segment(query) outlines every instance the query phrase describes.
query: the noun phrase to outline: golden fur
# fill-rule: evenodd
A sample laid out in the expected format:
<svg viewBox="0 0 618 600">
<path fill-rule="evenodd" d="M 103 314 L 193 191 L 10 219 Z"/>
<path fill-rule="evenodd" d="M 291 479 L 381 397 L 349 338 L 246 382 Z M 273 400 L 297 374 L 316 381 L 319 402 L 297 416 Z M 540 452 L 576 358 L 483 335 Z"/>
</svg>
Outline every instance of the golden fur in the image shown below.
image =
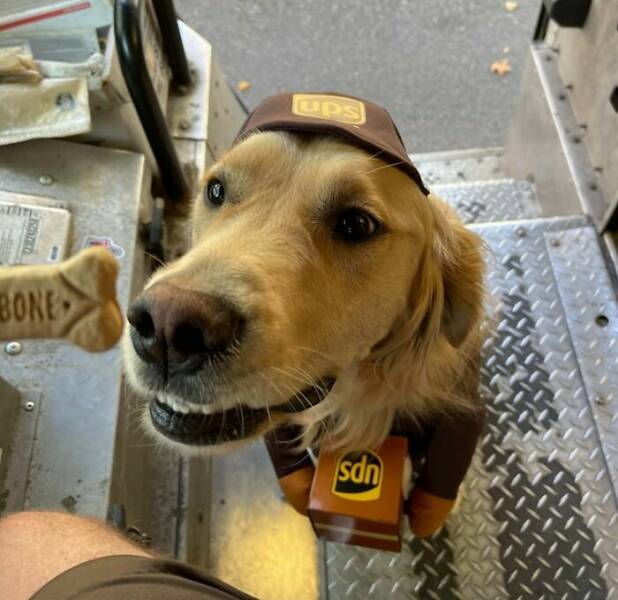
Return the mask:
<svg viewBox="0 0 618 600">
<path fill-rule="evenodd" d="M 200 197 L 192 214 L 193 247 L 184 257 L 157 271 L 149 285 L 165 280 L 175 285 L 223 296 L 248 316 L 246 333 L 237 355 L 221 372 L 205 375 L 201 383 L 193 384 L 191 397 L 169 397 L 167 401 L 186 410 L 216 411 L 239 404 L 250 407 L 273 406 L 272 421 L 262 431 L 288 418 L 303 424 L 305 447 L 325 436 L 333 447 L 349 449 L 379 444 L 387 435 L 397 411 L 424 417 L 433 412 L 471 409 L 476 403 L 474 387 L 464 383 L 476 380 L 483 300 L 483 263 L 480 238 L 464 227 L 452 210 L 435 196 L 426 197 L 408 176 L 383 161 L 332 137 L 269 132 L 255 134 L 233 148 L 207 172 L 207 181 L 215 177 L 225 182 L 226 200 L 221 207 L 208 206 Z M 382 224 L 380 233 L 361 243 L 350 244 L 332 237 L 334 214 L 348 206 L 370 211 Z M 322 403 L 293 417 L 278 416 L 275 407 L 327 375 L 338 377 L 334 388 Z M 140 371 L 139 361 L 128 343 L 124 346 L 129 382 L 143 394 L 153 393 Z"/>
</svg>

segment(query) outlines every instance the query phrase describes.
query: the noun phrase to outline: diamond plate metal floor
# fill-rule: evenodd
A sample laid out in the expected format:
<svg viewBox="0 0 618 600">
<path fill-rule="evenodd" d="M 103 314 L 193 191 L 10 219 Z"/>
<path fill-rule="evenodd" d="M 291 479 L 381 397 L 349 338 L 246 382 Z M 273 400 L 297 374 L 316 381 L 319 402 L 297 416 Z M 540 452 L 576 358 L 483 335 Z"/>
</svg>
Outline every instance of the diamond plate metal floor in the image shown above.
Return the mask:
<svg viewBox="0 0 618 600">
<path fill-rule="evenodd" d="M 431 187 L 436 184 L 451 183 L 474 182 L 499 179 L 505 177 L 502 167 L 502 148 L 480 148 L 466 150 L 437 152 L 411 155 L 412 160 L 419 170 L 426 184 Z"/>
<path fill-rule="evenodd" d="M 446 201 L 454 207 L 462 219 L 468 223 L 491 222 L 497 222 L 540 217 L 541 213 L 533 185 L 525 181 L 518 181 L 511 179 L 500 179 L 477 182 L 451 183 L 434 185 L 430 188 L 433 193 Z"/>
<path fill-rule="evenodd" d="M 316 541 L 307 535 L 309 524 L 287 513 L 261 445 L 255 445 L 235 456 L 215 458 L 215 471 L 222 475 L 213 482 L 213 522 L 230 524 L 216 527 L 218 536 L 209 565 L 214 573 L 226 574 L 229 581 L 265 600 L 293 598 L 332 600 L 377 598 L 462 599 L 565 599 L 586 600 L 618 597 L 618 522 L 616 493 L 618 482 L 618 419 L 611 407 L 618 397 L 618 308 L 594 229 L 581 217 L 541 220 L 532 184 L 503 179 L 490 165 L 497 160 L 495 152 L 483 182 L 454 182 L 447 168 L 431 185 L 433 191 L 451 203 L 488 244 L 490 308 L 495 314 L 495 336 L 485 344 L 481 391 L 489 408 L 486 428 L 464 486 L 462 506 L 442 530 L 429 540 L 416 540 L 408 531 L 401 555 Z M 265 544 L 268 560 L 257 560 L 255 540 L 268 538 L 267 522 L 277 514 L 277 538 L 291 540 L 276 554 Z M 237 495 L 237 484 L 224 474 L 238 472 L 239 465 L 261 475 L 252 481 L 253 494 Z M 219 566 L 235 561 L 234 574 Z M 463 157 L 465 164 L 474 166 L 478 157 Z M 240 566 L 238 556 L 251 556 Z M 237 516 L 252 513 L 251 520 Z"/>
</svg>

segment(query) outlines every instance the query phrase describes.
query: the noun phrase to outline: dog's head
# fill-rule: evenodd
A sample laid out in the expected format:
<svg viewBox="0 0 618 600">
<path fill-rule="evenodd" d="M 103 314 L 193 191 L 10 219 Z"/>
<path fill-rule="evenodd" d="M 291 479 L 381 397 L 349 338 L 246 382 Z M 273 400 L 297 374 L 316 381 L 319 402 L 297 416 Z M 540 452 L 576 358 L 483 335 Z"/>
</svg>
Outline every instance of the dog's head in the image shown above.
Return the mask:
<svg viewBox="0 0 618 600">
<path fill-rule="evenodd" d="M 305 444 L 329 431 L 333 445 L 351 447 L 379 441 L 387 434 L 395 411 L 422 412 L 453 400 L 453 384 L 466 358 L 465 348 L 478 326 L 482 302 L 482 264 L 478 238 L 460 224 L 437 199 L 425 196 L 408 175 L 369 154 L 331 136 L 270 132 L 253 134 L 230 150 L 207 174 L 203 198 L 196 202 L 192 218 L 193 247 L 185 256 L 158 271 L 129 311 L 130 328 L 125 341 L 125 361 L 129 382 L 148 402 L 144 419 L 166 440 L 197 448 L 216 448 L 257 435 L 284 421 L 294 420 L 305 427 Z"/>
</svg>

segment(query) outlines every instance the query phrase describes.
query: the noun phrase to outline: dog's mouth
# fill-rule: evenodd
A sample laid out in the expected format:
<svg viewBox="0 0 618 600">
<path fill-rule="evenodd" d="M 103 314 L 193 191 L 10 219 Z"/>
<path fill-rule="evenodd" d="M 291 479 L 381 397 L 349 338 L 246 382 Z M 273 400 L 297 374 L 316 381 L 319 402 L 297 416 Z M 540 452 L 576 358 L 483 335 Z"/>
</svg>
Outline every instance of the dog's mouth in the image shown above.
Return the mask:
<svg viewBox="0 0 618 600">
<path fill-rule="evenodd" d="M 253 408 L 239 405 L 226 410 L 205 414 L 201 412 L 181 412 L 153 397 L 149 403 L 149 412 L 152 423 L 156 431 L 173 441 L 181 444 L 195 446 L 206 446 L 217 445 L 240 440 L 257 435 L 273 414 L 283 413 L 287 414 L 300 412 L 309 409 L 323 400 L 335 384 L 335 378 L 327 378 L 321 386 L 304 389 L 286 403 L 266 408 Z"/>
<path fill-rule="evenodd" d="M 242 439 L 253 435 L 256 431 L 268 418 L 268 413 L 266 409 L 254 409 L 242 406 L 238 406 L 227 410 L 209 414 L 180 412 L 154 398 L 149 402 L 149 411 L 153 425 L 157 431 L 175 442 L 188 445 L 213 445 Z"/>
</svg>

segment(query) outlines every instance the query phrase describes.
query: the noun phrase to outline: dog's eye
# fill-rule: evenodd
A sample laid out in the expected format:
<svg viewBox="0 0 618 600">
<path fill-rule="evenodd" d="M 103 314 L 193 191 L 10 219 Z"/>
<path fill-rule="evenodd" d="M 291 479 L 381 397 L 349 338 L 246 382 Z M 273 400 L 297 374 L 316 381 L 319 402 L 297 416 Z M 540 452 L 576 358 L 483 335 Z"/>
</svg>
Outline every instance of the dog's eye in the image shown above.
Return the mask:
<svg viewBox="0 0 618 600">
<path fill-rule="evenodd" d="M 206 189 L 206 195 L 210 203 L 215 206 L 219 206 L 224 203 L 225 197 L 225 190 L 223 185 L 221 181 L 217 179 L 213 179 L 208 182 Z"/>
<path fill-rule="evenodd" d="M 341 237 L 344 241 L 355 242 L 360 242 L 372 236 L 378 229 L 379 224 L 373 216 L 363 210 L 357 209 L 349 209 L 340 213 L 337 217 L 333 230 L 336 236 Z"/>
</svg>

